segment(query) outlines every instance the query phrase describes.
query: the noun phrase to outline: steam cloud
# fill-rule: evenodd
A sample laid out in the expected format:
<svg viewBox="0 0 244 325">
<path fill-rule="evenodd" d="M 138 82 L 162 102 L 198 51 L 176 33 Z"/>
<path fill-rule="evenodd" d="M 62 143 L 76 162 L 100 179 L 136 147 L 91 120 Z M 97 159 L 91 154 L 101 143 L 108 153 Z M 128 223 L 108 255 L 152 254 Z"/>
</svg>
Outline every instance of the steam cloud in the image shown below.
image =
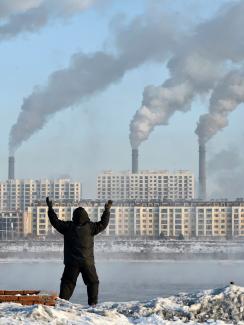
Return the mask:
<svg viewBox="0 0 244 325">
<path fill-rule="evenodd" d="M 26 0 L 22 1 L 18 0 L 0 0 L 0 40 L 9 39 L 25 32 L 34 32 L 43 27 L 51 21 L 58 19 L 66 19 L 92 6 L 98 0 L 51 0 L 53 1 L 45 0 Z"/>
<path fill-rule="evenodd" d="M 16 124 L 11 128 L 9 143 L 9 149 L 11 154 L 26 140 L 43 127 L 49 119 L 55 113 L 78 103 L 90 96 L 104 89 L 120 79 L 128 71 L 147 61 L 163 61 L 174 46 L 176 41 L 174 29 L 168 17 L 161 15 L 155 15 L 153 18 L 149 15 L 148 17 L 142 16 L 137 18 L 127 25 L 120 22 L 116 27 L 115 42 L 118 54 L 114 55 L 104 52 L 97 52 L 91 55 L 80 53 L 73 55 L 67 68 L 55 72 L 51 74 L 45 87 L 41 87 L 35 88 L 31 95 L 24 99 Z M 162 42 L 158 42 L 160 38 Z"/>
<path fill-rule="evenodd" d="M 226 198 L 233 199 L 239 197 L 243 197 L 244 167 L 244 158 L 238 149 L 231 145 L 229 148 L 222 150 L 214 155 L 208 162 L 208 171 L 212 176 L 212 184 L 211 186 L 212 190 L 211 197 L 217 199 L 222 198 Z"/>
<path fill-rule="evenodd" d="M 225 173 L 229 171 L 230 172 L 242 166 L 243 166 L 243 158 L 240 154 L 239 150 L 232 145 L 230 148 L 224 149 L 217 153 L 208 161 L 208 166 L 207 166 L 209 174 L 214 174 L 222 172 Z"/>
<path fill-rule="evenodd" d="M 244 100 L 244 71 L 232 71 L 227 74 L 223 80 L 221 80 L 214 90 L 210 99 L 209 113 L 201 116 L 200 117 L 196 132 L 198 134 L 200 143 L 206 143 L 210 139 L 220 130 L 224 128 L 228 125 L 228 118 L 229 114 L 237 108 Z"/>
<path fill-rule="evenodd" d="M 130 139 L 132 146 L 132 148 L 137 148 L 141 142 L 147 139 L 150 133 L 156 125 L 166 125 L 169 119 L 173 114 L 177 110 L 188 110 L 188 106 L 190 103 L 194 94 L 193 88 L 191 84 L 186 82 L 181 84 L 169 87 L 163 86 L 156 87 L 154 86 L 149 86 L 144 89 L 143 100 L 142 107 L 136 113 L 132 122 L 130 126 L 131 130 Z"/>
<path fill-rule="evenodd" d="M 242 18 L 244 13 L 244 5 L 243 0 L 227 6 L 223 7 L 215 17 L 197 27 L 192 35 L 183 39 L 176 50 L 177 55 L 174 55 L 168 63 L 170 78 L 164 82 L 162 86 L 149 86 L 145 88 L 143 95 L 142 105 L 136 113 L 133 118 L 130 125 L 130 139 L 132 148 L 136 148 L 140 145 L 142 141 L 146 140 L 153 130 L 155 126 L 168 124 L 170 117 L 177 111 L 185 112 L 191 108 L 191 104 L 194 97 L 200 94 L 208 94 L 222 78 L 226 73 L 227 69 L 226 65 L 226 61 L 236 64 L 242 61 L 244 57 L 244 43 L 239 41 L 242 37 L 242 31 L 244 27 L 244 22 Z M 221 92 L 221 86 L 217 87 Z M 213 94 L 213 99 L 217 96 Z"/>
</svg>

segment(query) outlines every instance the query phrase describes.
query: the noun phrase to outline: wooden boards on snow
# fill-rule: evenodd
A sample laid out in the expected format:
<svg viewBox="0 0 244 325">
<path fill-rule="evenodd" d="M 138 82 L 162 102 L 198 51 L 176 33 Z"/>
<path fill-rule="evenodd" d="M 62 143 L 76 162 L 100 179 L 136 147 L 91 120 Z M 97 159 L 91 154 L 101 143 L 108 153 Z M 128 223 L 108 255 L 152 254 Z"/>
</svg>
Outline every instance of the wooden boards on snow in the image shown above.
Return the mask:
<svg viewBox="0 0 244 325">
<path fill-rule="evenodd" d="M 57 297 L 56 293 L 42 291 L 40 290 L 0 290 L 0 303 L 6 302 L 10 302 L 19 303 L 23 305 L 30 305 L 39 304 L 51 306 L 55 306 Z"/>
</svg>

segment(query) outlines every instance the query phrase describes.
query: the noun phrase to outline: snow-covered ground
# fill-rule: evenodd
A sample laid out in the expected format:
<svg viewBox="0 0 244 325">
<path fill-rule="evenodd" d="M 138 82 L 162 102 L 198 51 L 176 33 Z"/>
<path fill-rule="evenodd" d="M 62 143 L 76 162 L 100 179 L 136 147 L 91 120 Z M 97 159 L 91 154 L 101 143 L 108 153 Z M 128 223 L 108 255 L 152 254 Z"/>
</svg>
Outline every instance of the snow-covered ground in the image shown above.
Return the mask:
<svg viewBox="0 0 244 325">
<path fill-rule="evenodd" d="M 96 308 L 89 308 L 83 305 L 73 304 L 63 300 L 58 300 L 56 307 L 51 307 L 38 305 L 30 306 L 22 306 L 18 304 L 10 303 L 4 303 L 0 304 L 0 324 L 26 325 L 33 324 L 37 325 L 52 324 L 59 325 L 70 324 L 74 325 L 78 324 L 91 325 L 115 325 L 136 324 L 140 325 L 147 324 L 197 324 L 244 324 L 244 288 L 233 285 L 224 288 L 202 291 L 196 294 L 181 294 L 167 298 L 159 298 L 143 302 L 133 302 L 113 303 L 109 302 L 98 304 Z"/>
<path fill-rule="evenodd" d="M 179 258 L 185 259 L 192 258 L 206 258 L 207 256 L 222 259 L 244 259 L 244 241 L 198 241 L 182 240 L 184 241 L 170 240 L 166 241 L 160 240 L 103 240 L 99 239 L 95 241 L 95 251 L 98 259 L 128 258 L 131 259 L 167 259 L 174 258 L 177 254 Z M 0 242 L 0 258 L 45 258 L 50 259 L 62 257 L 63 247 L 63 240 L 59 241 L 30 241 L 8 242 Z"/>
<path fill-rule="evenodd" d="M 134 253 L 147 252 L 167 254 L 181 253 L 190 254 L 201 254 L 224 253 L 228 254 L 235 253 L 244 253 L 244 241 L 188 241 L 172 240 L 168 241 L 156 240 L 131 240 L 125 241 L 120 240 L 116 241 L 101 241 L 96 243 L 96 248 L 97 252 L 127 252 Z"/>
</svg>

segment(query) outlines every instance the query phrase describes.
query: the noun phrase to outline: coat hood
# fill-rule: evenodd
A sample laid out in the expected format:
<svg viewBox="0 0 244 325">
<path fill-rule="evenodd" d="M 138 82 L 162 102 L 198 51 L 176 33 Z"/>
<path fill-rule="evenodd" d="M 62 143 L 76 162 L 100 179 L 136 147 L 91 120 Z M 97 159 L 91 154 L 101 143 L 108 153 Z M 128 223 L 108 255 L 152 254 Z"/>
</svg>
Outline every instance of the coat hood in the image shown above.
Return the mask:
<svg viewBox="0 0 244 325">
<path fill-rule="evenodd" d="M 87 222 L 90 221 L 90 220 L 87 213 L 85 209 L 81 207 L 77 208 L 73 211 L 73 219 L 72 217 L 73 222 L 77 225 L 82 225 Z"/>
</svg>

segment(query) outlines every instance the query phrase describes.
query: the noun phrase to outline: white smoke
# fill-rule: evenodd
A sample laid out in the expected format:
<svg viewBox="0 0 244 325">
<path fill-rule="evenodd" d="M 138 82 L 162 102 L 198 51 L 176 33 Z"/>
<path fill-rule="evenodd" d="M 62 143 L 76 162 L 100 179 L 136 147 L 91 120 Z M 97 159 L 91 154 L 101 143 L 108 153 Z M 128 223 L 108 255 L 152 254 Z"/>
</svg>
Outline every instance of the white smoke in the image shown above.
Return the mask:
<svg viewBox="0 0 244 325">
<path fill-rule="evenodd" d="M 132 131 L 130 139 L 133 148 L 137 148 L 142 141 L 146 140 L 151 131 L 153 130 L 156 125 L 166 125 L 173 112 L 177 110 L 188 110 L 192 97 L 194 93 L 192 86 L 187 82 L 175 86 L 167 87 L 160 86 L 162 87 L 149 86 L 145 88 L 143 96 L 143 101 L 142 106 L 139 111 L 137 111 L 132 122 L 130 126 Z"/>
<path fill-rule="evenodd" d="M 110 54 L 104 51 L 97 52 L 89 55 L 81 53 L 73 55 L 67 68 L 56 71 L 50 75 L 47 85 L 43 87 L 35 87 L 31 95 L 24 99 L 17 121 L 10 131 L 9 147 L 11 154 L 26 140 L 30 138 L 34 133 L 44 127 L 47 121 L 57 112 L 79 103 L 83 100 L 104 89 L 120 79 L 128 71 L 148 61 L 163 61 L 175 45 L 176 39 L 175 32 L 172 20 L 162 14 L 155 14 L 154 17 L 144 15 L 136 18 L 128 24 L 121 24 L 116 28 L 115 41 L 117 54 Z M 157 42 L 159 38 L 163 41 L 161 43 Z"/>
<path fill-rule="evenodd" d="M 237 108 L 244 100 L 244 70 L 233 70 L 225 76 L 223 80 L 221 80 L 214 90 L 210 98 L 209 113 L 200 116 L 199 122 L 196 130 L 196 134 L 198 135 L 200 143 L 205 143 L 215 135 L 219 131 L 224 128 L 228 125 L 228 120 L 229 114 Z"/>
<path fill-rule="evenodd" d="M 244 168 L 244 158 L 242 152 L 232 144 L 228 147 L 218 152 L 208 161 L 208 172 L 211 176 L 210 183 L 211 198 L 223 198 L 234 199 L 238 198 L 243 197 Z"/>
<path fill-rule="evenodd" d="M 25 1 L 17 0 L 0 0 L 0 40 L 9 39 L 14 37 L 22 33 L 31 32 L 35 32 L 39 30 L 50 22 L 57 19 L 67 19 L 79 13 L 95 4 L 99 0 L 23 0 Z"/>
<path fill-rule="evenodd" d="M 130 125 L 130 140 L 132 148 L 136 148 L 140 145 L 142 141 L 145 141 L 153 130 L 156 125 L 167 125 L 171 116 L 177 111 L 186 112 L 191 109 L 191 102 L 196 94 L 207 92 L 214 84 L 220 73 L 218 70 L 218 66 L 214 66 L 206 59 L 195 53 L 186 58 L 184 66 L 178 71 L 174 71 L 172 74 L 172 78 L 167 80 L 162 86 L 148 86 L 144 89 L 142 105 L 133 118 Z M 172 66 L 175 70 L 175 65 Z M 172 64 L 173 60 L 169 62 Z"/>
<path fill-rule="evenodd" d="M 115 36 L 116 54 L 110 54 L 105 51 L 101 51 L 90 55 L 80 53 L 73 55 L 67 68 L 52 73 L 46 86 L 36 88 L 23 102 L 16 124 L 12 127 L 9 143 L 11 152 L 17 149 L 24 141 L 28 139 L 37 131 L 42 128 L 52 115 L 59 111 L 78 104 L 83 100 L 106 88 L 121 79 L 126 72 L 148 61 L 163 62 L 171 57 L 168 63 L 170 77 L 161 87 L 150 86 L 145 88 L 141 107 L 136 113 L 130 125 L 130 140 L 133 148 L 138 147 L 142 141 L 146 140 L 156 125 L 167 124 L 171 116 L 177 111 L 185 112 L 190 109 L 192 101 L 196 95 L 209 93 L 213 89 L 226 72 L 226 62 L 239 63 L 244 59 L 244 43 L 240 41 L 243 35 L 244 21 L 244 1 L 239 1 L 225 7 L 212 19 L 200 25 L 186 37 L 182 32 L 175 31 L 175 17 L 169 17 L 164 14 L 143 15 L 135 19 L 129 24 L 118 24 Z M 54 0 L 51 12 L 53 17 L 61 17 L 84 9 L 83 4 L 90 5 L 93 1 L 80 1 Z M 43 0 L 39 6 L 45 10 L 48 2 Z M 44 15 L 44 20 L 48 17 Z"/>
<path fill-rule="evenodd" d="M 20 14 L 34 8 L 38 7 L 44 1 L 42 0 L 27 0 L 23 1 L 15 0 L 1 0 L 0 5 L 0 16 L 1 20 L 5 19 L 5 20 L 9 19 L 11 15 L 15 15 Z"/>
<path fill-rule="evenodd" d="M 224 175 L 228 172 L 230 173 L 237 169 L 242 168 L 243 170 L 244 162 L 243 157 L 238 149 L 232 144 L 229 148 L 221 150 L 215 154 L 211 158 L 208 162 L 207 168 L 209 174 L 214 175 L 221 173 L 225 174 Z M 243 186 L 242 189 L 243 191 Z"/>
<path fill-rule="evenodd" d="M 244 57 L 244 43 L 240 41 L 243 37 L 244 22 L 243 18 L 244 12 L 244 1 L 239 1 L 223 7 L 215 17 L 208 21 L 200 25 L 193 31 L 189 37 L 182 39 L 174 55 L 168 64 L 170 74 L 170 78 L 162 86 L 154 87 L 155 86 L 146 87 L 143 96 L 142 105 L 135 114 L 130 125 L 130 140 L 133 148 L 138 147 L 142 141 L 146 140 L 156 125 L 163 125 L 168 124 L 170 118 L 176 111 L 180 111 L 184 112 L 190 109 L 192 100 L 199 94 L 208 94 L 211 90 L 215 88 L 217 82 L 225 75 L 227 68 L 227 62 L 236 64 L 242 61 Z M 181 88 L 185 90 L 185 95 L 181 97 L 181 101 L 177 101 L 178 95 L 175 91 Z"/>
</svg>

